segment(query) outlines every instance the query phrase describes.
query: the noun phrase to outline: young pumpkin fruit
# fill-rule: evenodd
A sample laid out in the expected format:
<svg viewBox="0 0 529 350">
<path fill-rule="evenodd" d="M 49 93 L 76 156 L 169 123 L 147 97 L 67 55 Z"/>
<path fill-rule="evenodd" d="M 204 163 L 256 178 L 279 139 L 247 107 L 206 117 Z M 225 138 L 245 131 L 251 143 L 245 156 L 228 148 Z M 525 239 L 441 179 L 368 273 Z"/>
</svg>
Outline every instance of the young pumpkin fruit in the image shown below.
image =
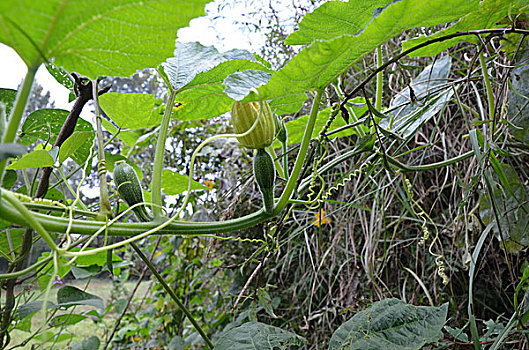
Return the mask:
<svg viewBox="0 0 529 350">
<path fill-rule="evenodd" d="M 237 138 L 240 143 L 247 148 L 256 149 L 264 148 L 272 144 L 275 134 L 275 120 L 269 104 L 266 102 L 262 102 L 263 108 L 263 112 L 258 121 L 256 127 L 248 134 Z M 236 134 L 241 134 L 250 129 L 259 116 L 260 104 L 259 102 L 239 102 L 235 101 L 232 107 L 231 115 L 233 128 Z"/>
<path fill-rule="evenodd" d="M 272 214 L 274 206 L 274 194 L 275 172 L 275 168 L 273 160 L 269 153 L 264 149 L 258 149 L 254 157 L 253 166 L 255 180 L 262 194 L 264 205 L 264 211 L 268 214 Z"/>
<path fill-rule="evenodd" d="M 133 167 L 124 161 L 118 161 L 115 165 L 113 175 L 118 192 L 121 198 L 131 207 L 136 204 L 144 202 L 141 186 L 137 175 Z M 138 219 L 143 222 L 147 222 L 152 220 L 152 218 L 146 209 L 144 205 L 139 205 L 132 209 Z"/>
</svg>

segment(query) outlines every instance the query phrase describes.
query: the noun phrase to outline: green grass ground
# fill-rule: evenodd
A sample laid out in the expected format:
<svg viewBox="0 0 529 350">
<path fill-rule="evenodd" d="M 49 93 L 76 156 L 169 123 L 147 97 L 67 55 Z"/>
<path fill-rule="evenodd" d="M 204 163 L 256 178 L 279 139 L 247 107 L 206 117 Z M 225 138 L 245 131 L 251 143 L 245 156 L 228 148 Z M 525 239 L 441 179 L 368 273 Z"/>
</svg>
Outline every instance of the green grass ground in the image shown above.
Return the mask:
<svg viewBox="0 0 529 350">
<path fill-rule="evenodd" d="M 25 342 L 29 337 L 43 327 L 43 314 L 40 310 L 31 317 L 31 325 L 30 332 L 15 329 L 11 334 L 11 341 L 8 348 L 27 349 L 32 349 L 32 346 L 36 346 L 35 349 L 66 349 L 70 348 L 72 344 L 79 342 L 93 335 L 97 335 L 103 344 L 110 333 L 119 315 L 112 306 L 108 313 L 99 321 L 87 318 L 75 324 L 62 327 L 48 328 L 50 336 L 57 334 L 59 329 L 64 336 L 65 340 L 56 343 L 50 342 L 45 343 L 40 339 L 35 338 L 25 344 Z M 117 300 L 120 299 L 127 299 L 136 284 L 136 281 L 121 283 L 117 289 L 110 279 L 93 279 L 86 291 L 103 299 L 106 308 L 108 309 L 113 297 Z M 23 291 L 22 298 L 18 302 L 23 304 L 29 301 L 39 300 L 43 300 L 44 296 L 40 294 L 37 286 L 26 285 L 20 287 L 16 294 Z M 85 291 L 86 285 L 88 280 L 72 280 L 65 282 L 62 286 L 56 285 L 51 291 L 49 300 L 55 303 L 58 289 L 65 285 L 74 286 Z M 58 311 L 56 315 L 73 314 L 81 314 L 98 308 L 86 305 L 81 305 L 67 310 Z M 135 294 L 135 298 L 143 297 L 149 288 L 150 281 L 143 281 Z M 6 300 L 2 291 L 2 301 Z M 29 315 L 23 321 L 28 322 Z"/>
</svg>

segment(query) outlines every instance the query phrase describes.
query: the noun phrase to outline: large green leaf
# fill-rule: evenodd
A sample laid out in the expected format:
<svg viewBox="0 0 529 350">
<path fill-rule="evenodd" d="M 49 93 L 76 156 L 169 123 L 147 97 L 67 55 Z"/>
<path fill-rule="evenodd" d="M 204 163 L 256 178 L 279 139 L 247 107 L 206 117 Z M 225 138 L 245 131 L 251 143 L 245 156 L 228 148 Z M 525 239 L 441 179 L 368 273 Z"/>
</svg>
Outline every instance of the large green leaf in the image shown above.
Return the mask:
<svg viewBox="0 0 529 350">
<path fill-rule="evenodd" d="M 18 255 L 22 241 L 24 229 L 6 229 L 0 232 L 0 256 L 1 256 L 11 261 L 13 261 Z M 14 255 L 11 254 L 14 253 Z"/>
<path fill-rule="evenodd" d="M 102 118 L 102 126 L 109 132 L 114 135 L 117 135 L 117 138 L 121 140 L 129 146 L 133 146 L 141 135 L 143 133 L 138 130 L 122 130 L 117 127 L 112 123 L 107 120 L 108 119 Z"/>
<path fill-rule="evenodd" d="M 174 195 L 179 194 L 187 190 L 188 187 L 189 177 L 167 169 L 162 170 L 162 190 L 165 194 L 170 195 Z M 207 189 L 207 187 L 193 180 L 191 189 L 194 190 Z"/>
<path fill-rule="evenodd" d="M 165 71 L 173 88 L 177 90 L 183 88 L 187 85 L 200 73 L 208 71 L 220 63 L 236 59 L 244 59 L 254 61 L 254 57 L 250 52 L 243 50 L 235 49 L 227 52 L 221 53 L 213 46 L 204 46 L 197 42 L 185 43 L 176 42 L 173 57 L 168 58 L 163 65 Z"/>
<path fill-rule="evenodd" d="M 287 349 L 291 346 L 301 346 L 305 341 L 303 338 L 295 334 L 276 327 L 257 322 L 249 322 L 228 331 L 221 337 L 215 345 L 214 350 L 283 350 Z"/>
<path fill-rule="evenodd" d="M 233 99 L 228 96 L 225 91 L 224 81 L 228 76 L 237 72 L 241 72 L 250 70 L 257 71 L 270 72 L 270 70 L 261 64 L 243 59 L 237 59 L 221 63 L 209 71 L 198 74 L 191 82 L 187 84 L 185 89 L 177 94 L 176 102 L 182 104 L 173 115 L 179 120 L 191 120 L 206 119 L 218 116 L 229 111 L 233 103 Z"/>
<path fill-rule="evenodd" d="M 378 15 L 382 8 L 388 4 L 391 0 L 356 0 L 347 2 L 335 1 L 330 1 L 323 4 L 314 10 L 314 12 L 306 15 L 299 24 L 299 30 L 288 36 L 285 43 L 293 45 L 304 45 L 309 44 L 315 40 L 327 40 L 335 38 L 344 34 L 356 34 L 362 30 L 374 16 Z"/>
<path fill-rule="evenodd" d="M 81 132 L 77 132 L 73 133 L 70 137 L 66 139 L 62 146 L 60 147 L 59 154 L 59 163 L 63 162 L 69 157 L 73 155 L 77 150 L 88 142 L 92 142 L 93 133 L 89 131 L 83 131 Z"/>
<path fill-rule="evenodd" d="M 87 316 L 78 314 L 64 314 L 62 315 L 56 316 L 50 320 L 49 324 L 53 327 L 62 327 L 64 326 L 76 324 L 88 318 Z"/>
<path fill-rule="evenodd" d="M 502 182 L 502 186 L 494 186 L 492 197 L 488 192 L 482 195 L 479 202 L 479 213 L 482 220 L 485 225 L 492 224 L 496 236 L 502 243 L 505 239 L 508 250 L 517 252 L 529 245 L 529 204 L 528 200 L 529 196 L 525 185 L 521 183 L 514 169 L 507 164 L 501 164 L 499 171 L 495 171 L 495 178 L 498 178 L 498 172 L 504 172 L 505 181 L 508 181 L 509 190 Z M 493 208 L 493 201 L 496 205 L 497 209 L 497 216 Z"/>
<path fill-rule="evenodd" d="M 148 67 L 156 67 L 167 57 L 171 56 L 177 29 L 187 25 L 190 19 L 205 14 L 203 9 L 207 0 L 196 0 L 191 2 L 186 0 L 96 0 L 89 1 L 78 0 L 23 0 L 15 2 L 7 1 L 0 1 L 0 41 L 12 47 L 21 57 L 28 66 L 54 58 L 54 64 L 71 72 L 75 71 L 93 78 L 102 75 L 110 75 L 131 76 L 136 70 Z"/>
<path fill-rule="evenodd" d="M 352 35 L 343 35 L 335 39 L 324 41 L 315 41 L 296 56 L 285 66 L 274 74 L 269 83 L 258 89 L 264 99 L 273 99 L 279 114 L 297 112 L 301 107 L 304 100 L 303 96 L 305 91 L 324 88 L 359 59 L 390 39 L 408 29 L 418 27 L 435 25 L 456 20 L 474 9 L 479 4 L 479 0 L 434 0 L 426 2 L 413 0 L 402 0 L 391 4 L 375 18 L 371 22 L 366 29 L 356 36 Z"/>
<path fill-rule="evenodd" d="M 497 23 L 504 17 L 508 15 L 515 17 L 515 13 L 519 12 L 522 7 L 528 5 L 526 0 L 485 0 L 480 3 L 480 7 L 465 16 L 460 21 L 444 30 L 438 32 L 428 37 L 424 36 L 408 40 L 402 43 L 402 49 L 406 50 L 412 47 L 420 44 L 428 40 L 437 38 L 458 32 L 488 28 L 492 28 L 503 27 Z M 464 42 L 479 43 L 479 39 L 473 35 L 468 35 L 433 44 L 412 52 L 409 56 L 433 56 L 459 43 Z"/>
<path fill-rule="evenodd" d="M 17 160 L 12 162 L 6 169 L 24 169 L 31 168 L 50 167 L 54 165 L 54 159 L 47 150 L 41 150 L 37 150 L 26 154 Z"/>
<path fill-rule="evenodd" d="M 427 66 L 408 86 L 408 87 L 398 93 L 391 103 L 389 109 L 392 111 L 389 117 L 380 120 L 380 126 L 387 129 L 400 132 L 404 137 L 413 134 L 417 129 L 440 111 L 452 97 L 454 92 L 453 88 L 444 88 L 451 68 L 451 60 L 450 56 L 446 56 Z M 414 95 L 419 101 L 412 101 L 410 89 L 412 89 Z"/>
<path fill-rule="evenodd" d="M 72 346 L 72 350 L 98 350 L 100 347 L 100 341 L 98 337 L 95 335 L 83 340 L 82 342 L 74 343 Z"/>
<path fill-rule="evenodd" d="M 30 114 L 26 119 L 22 127 L 20 138 L 20 144 L 29 145 L 35 142 L 39 139 L 53 145 L 61 129 L 65 122 L 69 112 L 65 110 L 55 109 L 41 109 Z M 74 153 L 68 155 L 79 165 L 83 165 L 88 157 L 94 138 L 94 130 L 91 124 L 83 119 L 79 118 L 76 125 L 74 133 L 89 133 L 90 137 L 80 136 L 85 139 L 83 143 L 75 149 Z"/>
<path fill-rule="evenodd" d="M 249 94 L 251 90 L 267 83 L 271 79 L 272 74 L 263 71 L 255 70 L 245 70 L 247 71 L 236 72 L 230 75 L 225 79 L 223 83 L 225 87 L 224 92 L 231 98 L 238 101 L 242 100 L 245 96 Z"/>
<path fill-rule="evenodd" d="M 419 307 L 407 304 L 399 299 L 386 299 L 375 303 L 369 308 L 356 314 L 337 329 L 331 338 L 329 345 L 329 350 L 350 349 L 380 349 L 407 350 L 418 349 L 426 344 L 436 341 L 442 337 L 441 329 L 446 321 L 448 304 L 444 304 L 439 307 Z"/>
<path fill-rule="evenodd" d="M 158 120 L 151 120 L 156 100 L 154 95 L 137 93 L 108 93 L 101 96 L 100 99 L 101 107 L 117 126 L 123 129 L 137 129 L 148 128 L 159 124 Z"/>
<path fill-rule="evenodd" d="M 44 303 L 41 299 L 36 301 L 32 301 L 25 304 L 19 305 L 17 308 L 18 314 L 20 319 L 23 319 L 28 316 L 31 315 L 40 310 L 42 310 Z M 47 308 L 55 308 L 57 307 L 53 302 L 49 301 L 46 304 Z"/>
<path fill-rule="evenodd" d="M 81 305 L 88 305 L 96 307 L 104 310 L 104 305 L 103 300 L 99 297 L 72 286 L 65 286 L 58 290 L 57 295 L 57 300 L 58 306 L 68 308 L 72 306 Z"/>
</svg>

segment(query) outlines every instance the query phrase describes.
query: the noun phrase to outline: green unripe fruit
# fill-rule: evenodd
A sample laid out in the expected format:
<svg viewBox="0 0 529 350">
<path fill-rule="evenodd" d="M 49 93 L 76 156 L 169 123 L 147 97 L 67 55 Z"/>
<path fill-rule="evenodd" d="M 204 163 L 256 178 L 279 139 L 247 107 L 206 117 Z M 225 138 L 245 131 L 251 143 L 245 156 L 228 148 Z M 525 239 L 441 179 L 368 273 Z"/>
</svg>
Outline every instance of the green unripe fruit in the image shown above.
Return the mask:
<svg viewBox="0 0 529 350">
<path fill-rule="evenodd" d="M 118 161 L 115 165 L 113 175 L 118 192 L 121 198 L 131 207 L 136 204 L 144 202 L 142 190 L 137 174 L 132 166 L 123 161 Z M 147 222 L 152 220 L 152 218 L 148 213 L 144 205 L 139 205 L 132 209 L 138 219 L 143 222 Z"/>
<path fill-rule="evenodd" d="M 258 121 L 256 126 L 249 134 L 237 138 L 240 143 L 247 148 L 256 149 L 264 148 L 270 145 L 273 141 L 275 134 L 275 126 L 274 117 L 268 102 L 263 102 L 263 112 Z M 259 116 L 260 104 L 259 102 L 234 102 L 231 113 L 233 126 L 235 134 L 241 134 L 250 129 Z"/>
<path fill-rule="evenodd" d="M 275 172 L 275 166 L 272 157 L 263 149 L 258 149 L 254 157 L 253 166 L 255 181 L 256 181 L 263 196 L 264 208 L 265 213 L 270 214 L 272 213 L 274 205 L 274 194 Z"/>
</svg>

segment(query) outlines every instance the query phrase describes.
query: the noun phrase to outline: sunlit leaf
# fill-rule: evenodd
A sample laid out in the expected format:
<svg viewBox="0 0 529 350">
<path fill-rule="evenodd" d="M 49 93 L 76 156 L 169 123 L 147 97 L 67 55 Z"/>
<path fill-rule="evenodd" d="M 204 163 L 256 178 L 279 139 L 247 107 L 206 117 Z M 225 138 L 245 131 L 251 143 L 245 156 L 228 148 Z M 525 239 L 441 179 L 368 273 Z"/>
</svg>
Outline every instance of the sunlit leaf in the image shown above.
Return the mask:
<svg viewBox="0 0 529 350">
<path fill-rule="evenodd" d="M 177 109 L 174 115 L 178 120 L 193 120 L 206 119 L 218 116 L 229 111 L 233 103 L 233 99 L 228 96 L 225 92 L 224 80 L 230 75 L 239 72 L 251 70 L 257 70 L 269 73 L 272 72 L 259 63 L 250 61 L 243 59 L 237 59 L 222 63 L 210 70 L 197 75 L 190 83 L 188 83 L 185 89 L 177 94 L 176 102 L 183 105 Z"/>
<path fill-rule="evenodd" d="M 498 22 L 504 17 L 508 15 L 512 16 L 520 11 L 521 7 L 528 5 L 526 0 L 483 0 L 477 9 L 468 14 L 455 24 L 430 36 L 423 36 L 405 41 L 402 44 L 403 51 L 420 44 L 426 41 L 448 35 L 453 33 L 486 28 L 493 28 L 502 27 Z M 447 49 L 454 46 L 459 43 L 464 42 L 479 43 L 479 39 L 472 34 L 467 36 L 457 37 L 452 39 L 430 45 L 412 52 L 409 56 L 434 56 Z"/>
<path fill-rule="evenodd" d="M 269 80 L 272 74 L 263 71 L 253 70 L 246 70 L 248 71 L 236 72 L 230 75 L 224 80 L 224 84 L 225 88 L 224 92 L 231 98 L 238 101 L 244 98 L 251 90 L 267 83 Z"/>
<path fill-rule="evenodd" d="M 183 88 L 194 79 L 196 75 L 209 70 L 223 62 L 236 59 L 245 59 L 251 61 L 255 60 L 253 56 L 250 52 L 243 50 L 235 49 L 227 52 L 221 53 L 213 46 L 204 46 L 197 42 L 185 43 L 176 42 L 173 57 L 168 58 L 163 65 L 165 73 L 169 79 L 172 87 L 177 90 Z"/>
<path fill-rule="evenodd" d="M 273 99 L 272 107 L 278 108 L 278 114 L 297 112 L 301 107 L 305 99 L 303 95 L 305 91 L 322 89 L 344 72 L 359 59 L 371 52 L 377 47 L 407 29 L 435 25 L 452 21 L 457 19 L 473 10 L 478 4 L 479 0 L 437 0 L 425 2 L 413 0 L 402 0 L 391 4 L 375 18 L 370 23 L 358 36 L 344 35 L 333 40 L 321 41 L 316 41 L 296 55 L 288 64 L 274 74 L 269 83 L 259 89 L 262 97 L 268 100 Z"/>
<path fill-rule="evenodd" d="M 294 45 L 304 45 L 309 44 L 315 40 L 327 40 L 335 38 L 344 34 L 356 34 L 362 30 L 374 16 L 378 15 L 382 8 L 388 4 L 391 0 L 357 0 L 348 2 L 334 1 L 326 2 L 304 17 L 299 25 L 299 30 L 289 35 L 284 43 Z"/>
<path fill-rule="evenodd" d="M 167 169 L 162 170 L 162 190 L 165 194 L 170 195 L 174 195 L 179 194 L 187 190 L 188 187 L 189 177 Z M 193 180 L 191 189 L 194 190 L 208 189 L 207 187 Z"/>
<path fill-rule="evenodd" d="M 13 162 L 9 165 L 7 169 L 24 169 L 31 168 L 50 167 L 54 165 L 54 160 L 48 151 L 44 150 L 38 150 L 33 152 L 26 154 L 19 159 Z"/>
<path fill-rule="evenodd" d="M 155 96 L 150 94 L 132 93 L 108 93 L 101 96 L 100 99 L 101 107 L 117 126 L 123 129 L 141 129 L 156 126 L 159 122 L 150 122 L 151 116 L 155 107 Z"/>
<path fill-rule="evenodd" d="M 130 76 L 139 69 L 158 66 L 166 57 L 170 57 L 174 47 L 175 34 L 179 28 L 187 25 L 190 19 L 204 14 L 204 6 L 207 0 L 186 1 L 182 0 L 165 1 L 161 0 L 100 0 L 88 1 L 76 0 L 68 1 L 56 0 L 42 1 L 25 0 L 16 2 L 0 1 L 0 42 L 10 46 L 17 52 L 28 66 L 54 58 L 54 64 L 71 72 L 78 72 L 93 78 L 102 75 Z"/>
<path fill-rule="evenodd" d="M 53 109 L 40 109 L 30 114 L 26 119 L 22 127 L 20 138 L 20 144 L 29 145 L 39 140 L 47 143 L 53 145 L 69 114 L 67 110 Z M 95 133 L 91 123 L 79 117 L 75 128 L 75 132 L 86 132 L 91 135 L 69 156 L 79 165 L 83 166 L 89 155 Z"/>
<path fill-rule="evenodd" d="M 62 145 L 59 150 L 59 163 L 62 163 L 89 140 L 90 140 L 94 133 L 87 131 L 83 131 L 81 132 L 74 132 Z"/>
</svg>

